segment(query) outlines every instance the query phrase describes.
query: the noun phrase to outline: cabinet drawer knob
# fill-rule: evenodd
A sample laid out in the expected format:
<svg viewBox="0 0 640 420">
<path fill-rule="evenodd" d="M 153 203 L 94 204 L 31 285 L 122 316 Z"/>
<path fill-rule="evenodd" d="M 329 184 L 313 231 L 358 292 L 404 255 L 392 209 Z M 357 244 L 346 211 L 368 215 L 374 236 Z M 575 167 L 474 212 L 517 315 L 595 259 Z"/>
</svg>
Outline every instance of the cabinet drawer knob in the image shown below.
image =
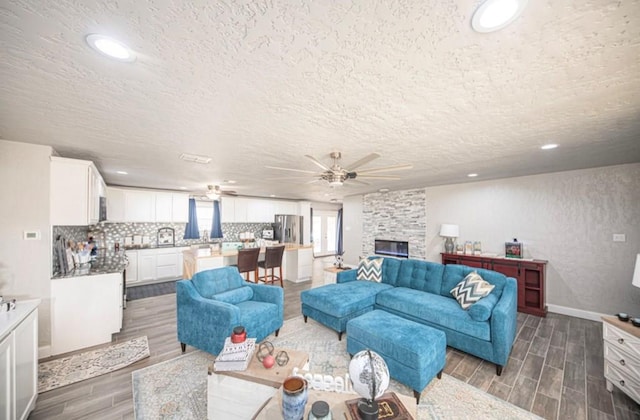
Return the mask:
<svg viewBox="0 0 640 420">
<path fill-rule="evenodd" d="M 624 359 L 622 359 L 618 362 L 623 366 L 625 366 L 625 364 L 626 364 Z"/>
<path fill-rule="evenodd" d="M 618 341 L 619 344 L 624 344 L 624 340 L 623 338 L 619 338 Z"/>
<path fill-rule="evenodd" d="M 625 381 L 624 380 L 620 380 L 619 382 L 621 386 L 624 386 L 625 385 Z"/>
</svg>

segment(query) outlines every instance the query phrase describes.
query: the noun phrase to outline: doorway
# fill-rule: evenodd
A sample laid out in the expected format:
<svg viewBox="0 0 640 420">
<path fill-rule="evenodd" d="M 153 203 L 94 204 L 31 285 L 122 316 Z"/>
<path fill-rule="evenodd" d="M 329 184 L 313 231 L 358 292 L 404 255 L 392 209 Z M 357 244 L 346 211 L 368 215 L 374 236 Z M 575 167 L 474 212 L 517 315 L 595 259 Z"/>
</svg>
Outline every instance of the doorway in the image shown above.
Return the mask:
<svg viewBox="0 0 640 420">
<path fill-rule="evenodd" d="M 312 224 L 314 253 L 314 257 L 318 257 L 331 255 L 335 255 L 336 251 L 337 233 L 337 211 L 329 210 L 314 210 L 313 215 Z"/>
</svg>

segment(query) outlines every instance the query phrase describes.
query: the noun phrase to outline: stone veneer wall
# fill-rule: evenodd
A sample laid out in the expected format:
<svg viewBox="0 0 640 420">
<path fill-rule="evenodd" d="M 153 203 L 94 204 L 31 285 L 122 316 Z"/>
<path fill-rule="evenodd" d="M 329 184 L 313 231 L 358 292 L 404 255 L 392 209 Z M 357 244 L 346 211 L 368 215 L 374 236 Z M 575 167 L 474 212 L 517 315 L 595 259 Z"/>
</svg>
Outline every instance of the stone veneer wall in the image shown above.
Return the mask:
<svg viewBox="0 0 640 420">
<path fill-rule="evenodd" d="M 426 259 L 426 226 L 427 222 L 426 211 L 426 198 L 425 189 L 411 189 L 413 190 L 393 191 L 386 193 L 375 193 L 363 195 L 363 222 L 362 245 L 363 255 L 374 255 L 374 239 L 409 241 L 409 258 Z"/>
</svg>

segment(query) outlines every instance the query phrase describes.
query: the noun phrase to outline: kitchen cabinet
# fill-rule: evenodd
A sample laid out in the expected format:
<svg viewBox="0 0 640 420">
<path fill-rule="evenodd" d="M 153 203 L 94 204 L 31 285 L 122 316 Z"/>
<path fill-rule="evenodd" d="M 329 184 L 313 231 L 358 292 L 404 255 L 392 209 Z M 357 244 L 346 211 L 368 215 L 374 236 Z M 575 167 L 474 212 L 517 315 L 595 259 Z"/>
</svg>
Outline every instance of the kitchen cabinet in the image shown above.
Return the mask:
<svg viewBox="0 0 640 420">
<path fill-rule="evenodd" d="M 69 226 L 86 226 L 97 223 L 99 219 L 99 203 L 101 194 L 104 194 L 104 181 L 91 161 L 55 157 L 51 157 L 50 172 L 50 212 L 52 225 Z"/>
<path fill-rule="evenodd" d="M 51 353 L 55 355 L 110 342 L 112 338 L 112 334 L 120 331 L 122 327 L 123 296 L 122 273 L 118 272 L 107 274 L 61 278 L 51 280 Z"/>
<path fill-rule="evenodd" d="M 240 197 L 223 197 L 221 201 L 221 222 L 226 223 L 273 223 L 275 214 L 287 214 L 298 215 L 298 203 L 293 201 L 264 199 Z"/>
<path fill-rule="evenodd" d="M 10 312 L 0 313 L 0 418 L 9 420 L 20 419 L 26 419 L 35 407 L 37 395 L 38 359 L 38 306 L 41 300 L 26 300 L 18 303 L 16 309 Z"/>
<path fill-rule="evenodd" d="M 157 278 L 157 255 L 155 249 L 151 249 L 145 250 L 138 251 L 138 282 L 146 282 L 154 280 Z"/>
<path fill-rule="evenodd" d="M 287 258 L 283 260 L 283 264 L 286 275 L 285 278 L 290 281 L 295 282 L 302 282 L 311 280 L 313 265 L 313 249 L 310 247 L 306 247 L 293 250 L 289 250 L 285 252 Z"/>
<path fill-rule="evenodd" d="M 145 222 L 184 223 L 188 222 L 188 202 L 189 196 L 185 193 L 164 192 L 136 189 L 129 189 L 113 187 L 107 187 L 107 217 L 110 222 Z"/>
<path fill-rule="evenodd" d="M 183 251 L 190 247 L 168 247 L 166 248 L 159 248 L 135 250 L 127 250 L 126 254 L 129 261 L 129 265 L 126 270 L 127 276 L 127 287 L 138 284 L 149 283 L 181 278 L 183 265 Z"/>
<path fill-rule="evenodd" d="M 509 277 L 516 278 L 518 285 L 518 311 L 539 316 L 546 316 L 547 310 L 545 302 L 545 274 L 547 261 L 543 260 L 524 260 L 507 258 L 478 256 L 461 254 L 452 254 L 442 253 L 442 264 L 459 264 L 474 267 L 487 269 L 499 272 Z"/>
<path fill-rule="evenodd" d="M 138 251 L 126 251 L 125 254 L 128 262 L 125 273 L 126 273 L 126 284 L 129 285 L 135 284 L 139 281 L 138 274 Z"/>
</svg>

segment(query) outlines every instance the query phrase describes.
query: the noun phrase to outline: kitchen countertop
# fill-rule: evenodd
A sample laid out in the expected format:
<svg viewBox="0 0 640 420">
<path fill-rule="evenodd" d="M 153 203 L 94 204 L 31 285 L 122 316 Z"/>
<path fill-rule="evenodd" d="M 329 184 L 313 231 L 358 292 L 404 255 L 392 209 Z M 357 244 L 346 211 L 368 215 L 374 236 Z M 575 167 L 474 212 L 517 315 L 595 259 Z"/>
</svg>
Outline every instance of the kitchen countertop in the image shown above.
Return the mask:
<svg viewBox="0 0 640 420">
<path fill-rule="evenodd" d="M 220 251 L 215 253 L 211 253 L 211 255 L 199 256 L 197 254 L 197 249 L 195 250 L 190 248 L 190 249 L 183 251 L 184 255 L 190 257 L 194 259 L 202 259 L 220 257 L 230 257 L 238 255 L 238 250 L 232 250 Z M 285 251 L 293 251 L 297 250 L 302 249 L 312 248 L 312 245 L 304 245 L 289 243 L 285 243 Z M 261 253 L 265 253 L 265 247 L 261 247 Z"/>
<path fill-rule="evenodd" d="M 79 267 L 72 270 L 68 274 L 54 273 L 51 279 L 67 278 L 72 277 L 96 275 L 123 272 L 126 267 L 127 263 L 125 256 L 124 251 L 107 251 L 103 250 L 98 252 L 94 259 L 91 260 L 88 264 L 84 264 Z"/>
</svg>

